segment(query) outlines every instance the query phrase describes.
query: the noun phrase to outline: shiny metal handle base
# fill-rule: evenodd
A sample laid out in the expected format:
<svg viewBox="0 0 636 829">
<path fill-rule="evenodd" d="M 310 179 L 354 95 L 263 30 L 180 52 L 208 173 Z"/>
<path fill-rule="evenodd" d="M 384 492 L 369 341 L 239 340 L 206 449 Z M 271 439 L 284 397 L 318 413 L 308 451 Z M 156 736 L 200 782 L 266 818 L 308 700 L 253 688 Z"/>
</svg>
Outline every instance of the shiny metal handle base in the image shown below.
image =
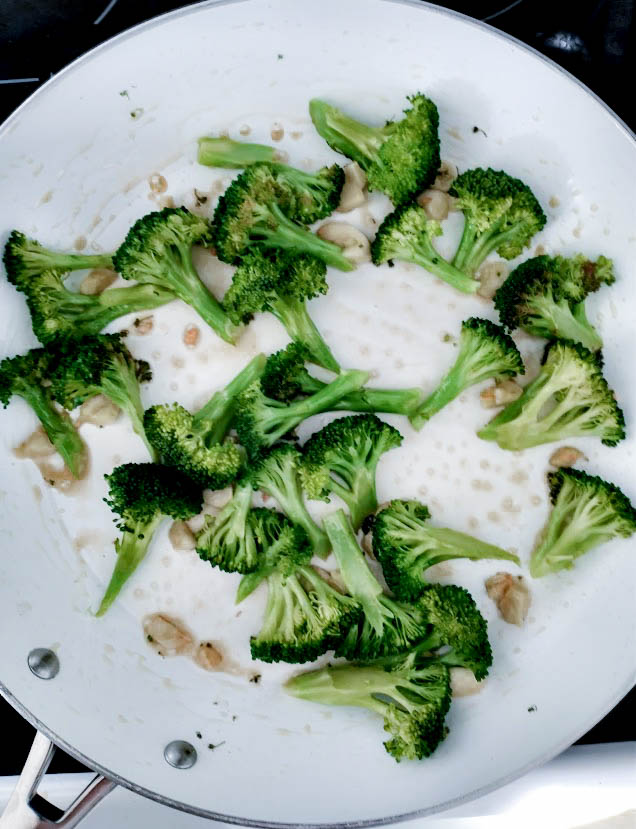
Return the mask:
<svg viewBox="0 0 636 829">
<path fill-rule="evenodd" d="M 67 829 L 74 827 L 108 794 L 116 787 L 116 783 L 100 775 L 95 777 L 66 810 L 58 808 L 37 794 L 37 790 L 54 754 L 55 745 L 41 733 L 37 732 L 21 775 L 4 812 L 0 818 L 0 829 L 50 829 L 56 827 Z"/>
</svg>

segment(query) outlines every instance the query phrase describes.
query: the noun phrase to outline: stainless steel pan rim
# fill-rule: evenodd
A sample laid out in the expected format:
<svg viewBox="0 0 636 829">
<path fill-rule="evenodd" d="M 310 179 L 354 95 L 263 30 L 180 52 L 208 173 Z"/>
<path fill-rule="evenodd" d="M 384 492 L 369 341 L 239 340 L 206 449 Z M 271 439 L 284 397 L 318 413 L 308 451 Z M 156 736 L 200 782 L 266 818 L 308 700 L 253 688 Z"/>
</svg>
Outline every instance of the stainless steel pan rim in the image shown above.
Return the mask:
<svg viewBox="0 0 636 829">
<path fill-rule="evenodd" d="M 491 784 L 435 806 L 380 819 L 318 824 L 294 824 L 266 821 L 248 820 L 194 807 L 135 784 L 95 762 L 69 744 L 21 704 L 8 688 L 0 680 L 0 693 L 30 724 L 48 737 L 58 746 L 77 760 L 125 788 L 162 804 L 197 816 L 241 826 L 286 827 L 293 825 L 301 827 L 326 826 L 337 828 L 385 825 L 404 820 L 427 816 L 456 806 L 486 794 L 513 781 L 534 768 L 548 761 L 564 750 L 609 712 L 631 688 L 636 681 L 634 676 L 615 695 L 611 701 L 594 714 L 587 723 L 545 754 L 514 773 L 501 777 Z M 101 44 L 74 61 L 35 91 L 0 127 L 0 137 L 8 131 L 23 111 L 42 93 L 62 81 L 65 77 L 98 54 L 143 31 L 151 29 L 169 20 L 192 14 L 205 7 L 230 5 L 246 2 L 246 0 L 205 0 L 199 3 L 170 12 L 138 25 Z M 535 49 L 488 24 L 471 18 L 461 13 L 419 0 L 383 0 L 392 3 L 427 9 L 437 14 L 459 19 L 476 28 L 484 30 L 530 54 L 586 92 L 606 113 L 635 145 L 636 135 L 619 116 L 580 80 Z"/>
</svg>

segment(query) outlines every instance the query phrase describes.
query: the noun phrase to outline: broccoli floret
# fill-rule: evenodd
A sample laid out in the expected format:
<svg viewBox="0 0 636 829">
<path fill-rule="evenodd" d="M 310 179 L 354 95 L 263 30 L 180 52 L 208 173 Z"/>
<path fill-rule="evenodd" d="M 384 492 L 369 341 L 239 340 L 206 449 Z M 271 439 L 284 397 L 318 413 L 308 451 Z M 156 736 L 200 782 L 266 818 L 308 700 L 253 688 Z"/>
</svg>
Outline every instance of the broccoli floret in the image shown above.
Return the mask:
<svg viewBox="0 0 636 829">
<path fill-rule="evenodd" d="M 490 559 L 508 560 L 520 564 L 518 556 L 466 534 L 447 528 L 432 527 L 428 522 L 430 514 L 426 506 L 416 501 L 394 500 L 375 516 L 373 523 L 373 552 L 382 567 L 384 577 L 389 588 L 400 601 L 416 601 L 427 586 L 425 572 L 429 567 L 445 561 L 462 558 L 473 560 Z"/>
<path fill-rule="evenodd" d="M 13 230 L 8 239 L 5 246 L 3 260 L 9 281 L 14 285 L 46 271 L 53 271 L 60 275 L 76 270 L 100 268 L 113 268 L 112 254 L 67 254 L 47 249 L 35 240 L 29 238 L 17 230 Z"/>
<path fill-rule="evenodd" d="M 294 255 L 286 251 L 261 252 L 253 250 L 245 256 L 233 275 L 232 283 L 223 300 L 224 307 L 232 320 L 237 324 L 249 322 L 255 312 L 270 312 L 282 323 L 293 342 L 305 348 L 313 361 L 335 372 L 339 372 L 340 367 L 308 313 L 306 301 L 327 292 L 326 269 L 324 262 L 306 254 Z"/>
<path fill-rule="evenodd" d="M 32 409 L 38 418 L 49 439 L 75 478 L 82 478 L 87 470 L 88 458 L 87 448 L 67 414 L 58 410 L 55 405 L 50 386 L 44 386 L 43 382 L 49 382 L 51 362 L 51 355 L 43 349 L 36 347 L 25 354 L 3 359 L 0 365 L 0 401 L 5 409 L 14 395 L 22 397 Z"/>
<path fill-rule="evenodd" d="M 64 285 L 62 277 L 58 272 L 49 270 L 13 282 L 13 277 L 9 275 L 16 288 L 24 294 L 31 316 L 33 331 L 42 344 L 46 344 L 60 337 L 78 338 L 83 336 L 97 334 L 116 319 L 126 314 L 154 309 L 175 299 L 174 294 L 169 290 L 152 285 L 137 285 L 121 288 L 110 288 L 98 295 L 85 295 L 68 290 Z"/>
<path fill-rule="evenodd" d="M 494 301 L 502 322 L 509 329 L 521 328 L 531 334 L 549 339 L 563 339 L 580 343 L 593 352 L 603 347 L 601 338 L 586 316 L 585 299 L 588 294 L 598 289 L 601 284 L 612 284 L 615 280 L 611 261 L 602 256 L 595 262 L 580 255 L 571 258 L 542 256 L 532 258 L 519 265 L 511 274 L 495 294 Z"/>
<path fill-rule="evenodd" d="M 576 558 L 593 548 L 617 537 L 629 537 L 636 532 L 636 511 L 628 498 L 617 486 L 602 479 L 571 468 L 563 468 L 548 474 L 548 481 L 553 508 L 530 561 L 530 572 L 533 577 L 538 578 L 560 570 L 572 568 Z"/>
<path fill-rule="evenodd" d="M 145 411 L 144 426 L 151 444 L 155 447 L 166 464 L 178 468 L 203 487 L 220 490 L 234 481 L 243 466 L 244 456 L 243 450 L 227 437 L 234 414 L 238 395 L 261 376 L 265 363 L 265 355 L 258 355 L 221 390 L 216 392 L 209 401 L 194 415 L 180 405 L 156 405 Z"/>
<path fill-rule="evenodd" d="M 433 245 L 433 239 L 443 233 L 440 223 L 428 218 L 423 208 L 413 204 L 406 204 L 388 215 L 381 224 L 371 245 L 371 254 L 373 263 L 378 265 L 395 260 L 410 262 L 420 266 L 458 290 L 470 294 L 475 293 L 479 287 L 479 283 L 445 260 Z"/>
<path fill-rule="evenodd" d="M 303 500 L 299 471 L 301 460 L 301 453 L 296 447 L 289 444 L 283 444 L 260 456 L 250 465 L 247 474 L 252 486 L 255 490 L 261 490 L 274 497 L 283 511 L 291 521 L 305 530 L 315 554 L 324 558 L 328 555 L 330 548 L 328 539 L 324 531 L 318 527 L 309 514 Z"/>
<path fill-rule="evenodd" d="M 310 224 L 331 214 L 339 205 L 341 191 L 344 183 L 344 171 L 337 165 L 322 168 L 315 173 L 309 173 L 276 161 L 276 151 L 268 146 L 234 141 L 228 138 L 201 138 L 199 142 L 198 162 L 210 166 L 232 168 L 244 168 L 254 164 L 259 166 L 259 174 L 273 176 L 276 189 L 276 198 L 283 211 L 289 218 L 304 224 Z"/>
<path fill-rule="evenodd" d="M 371 414 L 362 414 L 343 417 L 333 421 L 309 438 L 303 448 L 303 459 L 300 473 L 304 490 L 310 498 L 329 500 L 331 493 L 339 496 L 347 505 L 353 527 L 356 531 L 367 516 L 375 512 L 378 506 L 376 491 L 376 469 L 382 454 L 402 444 L 402 436 L 398 430 Z"/>
<path fill-rule="evenodd" d="M 256 546 L 257 561 L 254 569 L 243 575 L 237 590 L 236 604 L 241 602 L 278 568 L 280 572 L 291 572 L 298 566 L 308 563 L 314 554 L 307 532 L 300 526 L 293 523 L 281 513 L 270 509 L 255 508 L 248 514 Z"/>
<path fill-rule="evenodd" d="M 353 370 L 342 373 L 322 389 L 314 394 L 303 399 L 286 404 L 269 398 L 263 393 L 260 382 L 254 383 L 238 397 L 236 410 L 235 427 L 240 440 L 250 456 L 256 455 L 264 449 L 272 445 L 306 419 L 312 416 L 331 410 L 336 402 L 352 391 L 360 388 L 368 378 L 367 372 Z"/>
<path fill-rule="evenodd" d="M 275 519 L 265 516 L 268 520 L 261 533 L 264 560 L 271 563 L 267 576 L 268 598 L 262 627 L 258 635 L 251 638 L 251 653 L 253 658 L 268 662 L 284 661 L 294 663 L 311 661 L 336 646 L 342 636 L 359 617 L 361 609 L 355 600 L 338 592 L 324 581 L 308 563 L 311 553 L 305 533 L 301 531 L 305 542 L 299 546 L 287 540 L 281 545 L 280 540 L 286 529 L 290 532 L 290 522 L 282 516 L 277 517 L 281 528 L 272 527 Z M 277 550 L 269 549 L 270 538 Z"/>
<path fill-rule="evenodd" d="M 213 239 L 218 256 L 222 261 L 237 265 L 249 250 L 267 248 L 288 250 L 297 254 L 309 254 L 340 270 L 349 271 L 353 269 L 352 263 L 344 257 L 340 248 L 335 244 L 325 241 L 288 217 L 279 201 L 279 185 L 274 174 L 261 165 L 250 166 L 235 179 L 220 198 L 214 214 Z"/>
<path fill-rule="evenodd" d="M 502 449 L 519 450 L 572 437 L 599 437 L 605 445 L 613 446 L 625 438 L 624 416 L 616 401 L 614 394 L 603 377 L 600 353 L 594 354 L 579 344 L 557 340 L 548 346 L 540 374 L 525 388 L 521 396 L 505 408 L 477 434 L 480 438 L 497 442 Z"/>
<path fill-rule="evenodd" d="M 348 592 L 363 606 L 363 618 L 358 625 L 352 626 L 347 635 L 336 649 L 336 655 L 352 659 L 367 661 L 380 657 L 393 655 L 409 648 L 426 636 L 428 626 L 426 620 L 417 606 L 398 602 L 384 595 L 380 584 L 370 570 L 355 537 L 350 522 L 341 509 L 323 519 L 323 525 L 331 545 Z"/>
<path fill-rule="evenodd" d="M 198 138 L 198 162 L 205 166 L 232 169 L 240 169 L 259 162 L 275 162 L 276 152 L 274 148 L 269 146 L 255 143 L 236 141 L 227 137 L 206 137 Z"/>
<path fill-rule="evenodd" d="M 358 706 L 370 709 L 384 718 L 384 729 L 392 736 L 384 744 L 386 751 L 398 761 L 420 759 L 430 756 L 449 732 L 444 722 L 451 703 L 450 677 L 448 668 L 438 661 L 424 658 L 415 653 L 409 653 L 388 666 L 382 662 L 365 665 L 342 665 L 335 667 L 327 667 L 295 676 L 286 683 L 285 688 L 290 694 L 305 700 L 330 705 Z"/>
<path fill-rule="evenodd" d="M 394 600 L 383 594 L 382 587 L 370 570 L 359 547 L 350 524 L 340 509 L 325 518 L 323 523 L 348 592 L 362 604 L 363 618 L 360 623 L 352 628 L 336 649 L 336 655 L 359 661 L 367 661 L 382 657 L 390 657 L 415 646 L 422 653 L 447 648 L 439 658 L 448 665 L 468 667 L 479 680 L 486 675 L 492 659 L 486 624 L 470 594 L 462 588 L 452 585 L 428 585 L 415 603 L 411 604 Z"/>
<path fill-rule="evenodd" d="M 458 199 L 457 206 L 464 214 L 465 224 L 461 240 L 453 261 L 454 266 L 472 276 L 489 254 L 495 251 L 503 258 L 509 260 L 518 257 L 529 244 L 533 236 L 543 228 L 546 222 L 546 217 L 537 199 L 526 184 L 502 171 L 478 168 L 465 171 L 455 179 L 449 193 Z"/>
<path fill-rule="evenodd" d="M 170 467 L 149 463 L 142 464 L 128 463 L 117 467 L 105 477 L 109 485 L 109 497 L 105 500 L 117 517 L 117 524 L 123 535 L 114 543 L 117 557 L 112 575 L 96 615 L 101 616 L 107 611 L 146 554 L 156 531 L 164 519 L 168 517 L 178 520 L 188 519 L 199 512 L 202 500 L 200 488 L 186 476 Z"/>
<path fill-rule="evenodd" d="M 504 329 L 488 320 L 477 318 L 470 318 L 462 323 L 456 360 L 439 384 L 434 392 L 422 402 L 410 419 L 413 426 L 419 430 L 435 414 L 469 387 L 489 379 L 506 377 L 523 374 L 525 370 L 521 356 L 514 342 Z"/>
<path fill-rule="evenodd" d="M 439 115 L 435 103 L 420 93 L 407 97 L 411 107 L 405 110 L 403 119 L 396 122 L 389 121 L 383 127 L 371 127 L 357 121 L 336 108 L 316 99 L 311 100 L 309 106 L 310 116 L 318 132 L 331 148 L 354 160 L 366 171 L 370 189 L 383 191 L 397 205 L 409 200 L 433 182 L 440 167 Z"/>
<path fill-rule="evenodd" d="M 140 382 L 147 382 L 153 377 L 148 362 L 133 358 L 118 334 L 88 336 L 75 340 L 56 341 L 50 345 L 49 352 L 53 355 L 54 365 L 49 378 L 51 382 L 51 393 L 58 403 L 68 410 L 72 410 L 91 397 L 101 393 L 127 414 L 135 431 L 144 442 L 153 461 L 158 461 L 156 451 L 147 438 L 143 425 L 144 412 L 140 392 Z"/>
<path fill-rule="evenodd" d="M 258 566 L 258 552 L 251 519 L 252 489 L 250 482 L 237 482 L 232 498 L 221 510 L 217 516 L 206 515 L 204 528 L 198 533 L 196 541 L 196 551 L 200 558 L 227 572 L 249 573 Z"/>
<path fill-rule="evenodd" d="M 311 375 L 305 366 L 305 362 L 311 359 L 306 349 L 296 343 L 292 343 L 285 349 L 269 356 L 261 382 L 261 386 L 267 397 L 284 402 L 291 402 L 297 398 L 312 394 L 324 388 L 327 384 Z M 378 412 L 399 414 L 407 416 L 413 413 L 421 399 L 422 395 L 420 388 L 392 389 L 379 389 L 365 387 L 350 393 L 333 405 L 332 410 L 374 413 Z"/>
<path fill-rule="evenodd" d="M 192 307 L 221 338 L 230 343 L 234 343 L 238 333 L 218 301 L 200 279 L 192 260 L 192 246 L 197 245 L 211 245 L 211 229 L 208 220 L 191 213 L 184 207 L 165 209 L 147 214 L 135 222 L 113 259 L 116 268 L 124 278 L 170 290 L 177 297 Z"/>
<path fill-rule="evenodd" d="M 492 663 L 492 652 L 488 637 L 486 621 L 479 611 L 473 598 L 465 588 L 454 585 L 431 584 L 427 586 L 417 602 L 418 607 L 429 623 L 430 627 L 428 635 L 417 643 L 418 650 L 423 653 L 444 648 L 444 652 L 437 656 L 441 661 L 450 666 L 470 668 L 477 680 L 485 678 Z"/>
</svg>

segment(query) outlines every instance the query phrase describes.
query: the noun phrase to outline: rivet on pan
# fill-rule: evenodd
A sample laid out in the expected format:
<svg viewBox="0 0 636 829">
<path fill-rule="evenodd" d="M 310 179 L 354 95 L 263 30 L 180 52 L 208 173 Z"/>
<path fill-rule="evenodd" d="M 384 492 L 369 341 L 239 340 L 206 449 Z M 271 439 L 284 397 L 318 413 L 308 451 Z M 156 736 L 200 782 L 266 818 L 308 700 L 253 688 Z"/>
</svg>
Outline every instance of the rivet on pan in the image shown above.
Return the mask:
<svg viewBox="0 0 636 829">
<path fill-rule="evenodd" d="M 56 654 L 51 650 L 47 648 L 35 648 L 29 652 L 27 660 L 28 666 L 32 673 L 37 677 L 41 679 L 48 680 L 55 678 L 59 672 L 60 666 L 59 660 Z"/>
<path fill-rule="evenodd" d="M 164 750 L 164 757 L 168 764 L 178 769 L 187 769 L 193 767 L 197 760 L 197 752 L 193 745 L 186 741 L 180 740 L 174 740 L 167 745 Z"/>
</svg>

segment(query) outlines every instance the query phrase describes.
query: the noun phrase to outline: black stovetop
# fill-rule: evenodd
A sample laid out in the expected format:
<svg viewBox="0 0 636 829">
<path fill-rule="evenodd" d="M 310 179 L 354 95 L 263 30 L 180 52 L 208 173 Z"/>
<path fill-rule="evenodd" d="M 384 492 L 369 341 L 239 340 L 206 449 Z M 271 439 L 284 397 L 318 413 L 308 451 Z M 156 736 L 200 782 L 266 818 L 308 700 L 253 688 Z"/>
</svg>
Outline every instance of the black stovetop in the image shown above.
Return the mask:
<svg viewBox="0 0 636 829">
<path fill-rule="evenodd" d="M 546 0 L 467 0 L 439 4 L 485 20 L 550 56 L 584 82 L 614 109 L 632 128 L 636 127 L 636 100 L 629 89 L 629 81 L 636 76 L 636 0 L 580 0 L 574 10 L 569 4 Z M 125 29 L 157 15 L 188 4 L 176 0 L 67 0 L 0 0 L 0 122 L 42 83 L 82 53 Z M 34 731 L 0 698 L 0 724 L 5 750 L 0 753 L 0 775 L 19 773 L 26 757 Z M 636 688 L 603 720 L 578 742 L 589 743 L 636 740 Z M 81 771 L 84 767 L 61 752 L 57 752 L 50 771 Z"/>
</svg>

